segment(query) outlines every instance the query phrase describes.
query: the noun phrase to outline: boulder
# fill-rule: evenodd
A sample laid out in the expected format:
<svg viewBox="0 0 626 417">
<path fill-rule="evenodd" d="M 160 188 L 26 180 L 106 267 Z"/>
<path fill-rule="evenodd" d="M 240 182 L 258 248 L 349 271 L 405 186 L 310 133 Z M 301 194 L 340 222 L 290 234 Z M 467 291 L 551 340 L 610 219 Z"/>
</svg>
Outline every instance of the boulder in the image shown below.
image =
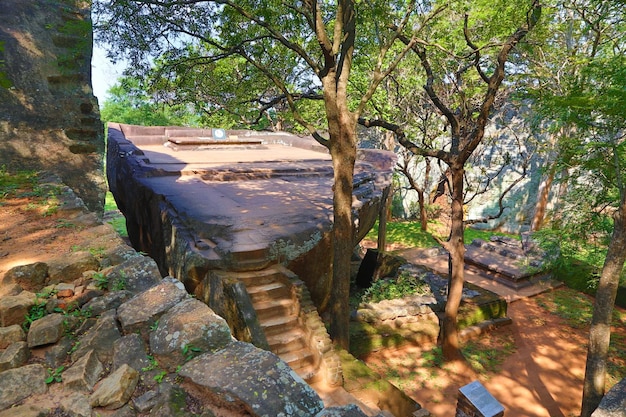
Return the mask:
<svg viewBox="0 0 626 417">
<path fill-rule="evenodd" d="M 597 409 L 592 413 L 591 417 L 626 417 L 626 378 L 624 378 L 611 388 L 605 395 L 601 401 Z"/>
<path fill-rule="evenodd" d="M 97 316 L 108 310 L 117 309 L 120 305 L 133 297 L 133 293 L 126 290 L 112 292 L 93 298 L 82 306 L 81 310 L 85 312 L 89 311 L 92 316 Z"/>
<path fill-rule="evenodd" d="M 139 331 L 147 340 L 150 330 L 150 326 L 159 319 L 160 316 L 183 299 L 188 296 L 188 294 L 181 283 L 172 278 L 170 279 L 165 279 L 159 284 L 150 288 L 124 303 L 118 309 L 117 314 L 123 329 L 125 333 L 132 333 Z"/>
<path fill-rule="evenodd" d="M 136 294 L 146 290 L 160 282 L 162 278 L 157 265 L 152 258 L 145 256 L 134 256 L 120 264 L 112 267 L 105 273 L 108 280 L 108 289 L 126 289 Z"/>
<path fill-rule="evenodd" d="M 71 390 L 81 392 L 90 392 L 104 370 L 102 363 L 98 359 L 94 350 L 90 350 L 79 359 L 69 368 L 62 374 L 63 386 Z"/>
<path fill-rule="evenodd" d="M 150 334 L 150 349 L 158 359 L 161 365 L 173 372 L 179 364 L 181 364 L 202 352 L 209 352 L 222 349 L 233 341 L 229 326 L 223 318 L 217 315 L 205 304 L 197 299 L 187 298 L 172 308 L 159 320 L 157 329 Z"/>
<path fill-rule="evenodd" d="M 73 417 L 92 417 L 92 409 L 90 403 L 90 398 L 86 395 L 76 392 L 61 399 L 61 406 L 62 410 Z"/>
<path fill-rule="evenodd" d="M 26 291 L 22 291 L 18 295 L 10 296 L 4 296 L 0 298 L 0 326 L 5 327 L 16 324 L 21 325 L 25 320 L 25 318 L 29 313 L 30 308 L 35 304 L 35 294 Z"/>
<path fill-rule="evenodd" d="M 41 364 L 33 364 L 5 371 L 0 373 L 0 411 L 7 408 L 34 394 L 44 394 L 47 390 L 47 386 L 45 381 L 47 377 L 46 369 Z"/>
<path fill-rule="evenodd" d="M 0 412 L 0 417 L 39 417 L 48 416 L 51 410 L 50 409 L 30 404 L 16 406 Z"/>
<path fill-rule="evenodd" d="M 90 398 L 90 405 L 93 407 L 103 407 L 107 409 L 117 409 L 125 405 L 131 397 L 136 387 L 139 380 L 139 373 L 135 370 L 127 365 L 123 365 L 99 383 L 94 392 Z"/>
<path fill-rule="evenodd" d="M 3 284 L 8 284 L 15 283 L 25 290 L 35 292 L 40 291 L 45 285 L 48 274 L 48 265 L 43 262 L 36 262 L 31 264 L 16 266 L 6 272 L 3 280 Z"/>
<path fill-rule="evenodd" d="M 67 321 L 71 318 L 59 313 L 54 313 L 45 316 L 42 318 L 34 321 L 31 325 L 27 336 L 28 346 L 30 348 L 55 343 L 61 339 L 67 328 Z M 76 320 L 73 316 L 72 319 Z"/>
<path fill-rule="evenodd" d="M 152 365 L 148 356 L 145 343 L 139 335 L 133 333 L 116 340 L 113 346 L 113 369 L 117 369 L 124 364 L 126 364 L 137 370 L 141 370 Z"/>
<path fill-rule="evenodd" d="M 363 417 L 367 416 L 359 407 L 354 404 L 338 407 L 330 407 L 323 410 L 314 417 Z"/>
<path fill-rule="evenodd" d="M 53 284 L 62 283 L 60 282 L 69 283 L 81 277 L 84 271 L 97 270 L 101 267 L 98 260 L 92 253 L 85 251 L 80 251 L 78 252 L 72 252 L 70 257 L 65 256 L 54 260 L 48 263 L 49 269 L 48 273 L 49 277 L 48 283 Z"/>
<path fill-rule="evenodd" d="M 312 388 L 308 385 L 286 364 L 273 354 L 242 342 L 234 342 L 218 352 L 204 354 L 189 361 L 181 368 L 179 375 L 205 399 L 216 401 L 229 409 L 246 411 L 255 416 L 278 416 L 307 417 L 314 416 L 324 408 L 323 402 Z"/>
<path fill-rule="evenodd" d="M 80 339 L 77 349 L 72 353 L 71 357 L 74 362 L 84 355 L 90 350 L 95 350 L 98 358 L 103 363 L 111 360 L 113 352 L 113 346 L 116 340 L 120 338 L 121 336 L 117 323 L 114 310 L 110 310 L 99 317 L 95 325 L 88 330 Z"/>
<path fill-rule="evenodd" d="M 69 352 L 71 351 L 75 341 L 66 335 L 61 338 L 57 343 L 49 347 L 45 351 L 44 358 L 46 363 L 49 368 L 55 369 L 64 364 L 69 357 Z"/>
<path fill-rule="evenodd" d="M 5 349 L 11 344 L 19 341 L 23 341 L 27 338 L 21 326 L 15 324 L 10 326 L 4 327 L 0 327 L 0 349 Z"/>
<path fill-rule="evenodd" d="M 29 357 L 30 353 L 26 342 L 20 341 L 12 344 L 0 354 L 0 372 L 10 369 L 16 368 L 21 366 L 25 364 Z"/>
</svg>

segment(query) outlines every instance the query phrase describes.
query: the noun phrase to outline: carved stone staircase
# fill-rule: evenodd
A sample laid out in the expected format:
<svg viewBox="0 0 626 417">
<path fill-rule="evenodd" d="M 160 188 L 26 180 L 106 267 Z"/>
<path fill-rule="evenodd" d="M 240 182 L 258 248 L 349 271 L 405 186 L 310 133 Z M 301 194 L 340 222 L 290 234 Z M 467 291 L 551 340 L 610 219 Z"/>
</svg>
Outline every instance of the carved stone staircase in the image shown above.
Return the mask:
<svg viewBox="0 0 626 417">
<path fill-rule="evenodd" d="M 279 265 L 272 265 L 260 271 L 235 272 L 237 279 L 244 283 L 251 300 L 261 327 L 264 332 L 271 351 L 280 357 L 300 376 L 309 383 L 324 380 L 332 385 L 341 384 L 341 368 L 339 359 L 333 350 L 331 341 L 303 282 L 292 272 Z"/>
</svg>

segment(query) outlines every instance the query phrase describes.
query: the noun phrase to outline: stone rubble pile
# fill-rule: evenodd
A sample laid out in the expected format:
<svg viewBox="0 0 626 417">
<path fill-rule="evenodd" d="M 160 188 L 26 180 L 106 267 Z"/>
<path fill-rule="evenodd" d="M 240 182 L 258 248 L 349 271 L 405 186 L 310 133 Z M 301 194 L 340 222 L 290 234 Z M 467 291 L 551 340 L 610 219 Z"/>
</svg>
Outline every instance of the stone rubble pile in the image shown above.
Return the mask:
<svg viewBox="0 0 626 417">
<path fill-rule="evenodd" d="M 119 239 L 104 253 L 77 252 L 48 263 L 39 262 L 15 267 L 6 273 L 0 285 L 0 417 L 19 416 L 113 416 L 118 417 L 159 416 L 366 416 L 354 405 L 326 408 L 317 393 L 274 354 L 234 339 L 227 323 L 205 304 L 190 296 L 179 281 L 171 277 L 161 278 L 155 261 L 136 252 Z M 97 226 L 108 230 L 109 236 L 115 233 L 109 226 Z"/>
</svg>

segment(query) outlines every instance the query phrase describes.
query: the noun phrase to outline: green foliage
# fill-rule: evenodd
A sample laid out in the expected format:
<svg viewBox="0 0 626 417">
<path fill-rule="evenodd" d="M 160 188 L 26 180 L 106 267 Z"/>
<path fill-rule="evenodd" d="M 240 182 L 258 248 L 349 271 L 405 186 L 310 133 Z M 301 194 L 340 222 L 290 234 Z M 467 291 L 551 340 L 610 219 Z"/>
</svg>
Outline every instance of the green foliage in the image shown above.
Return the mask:
<svg viewBox="0 0 626 417">
<path fill-rule="evenodd" d="M 396 278 L 386 279 L 380 279 L 376 281 L 368 288 L 365 291 L 361 297 L 361 302 L 365 303 L 370 302 L 379 302 L 383 300 L 388 300 L 400 298 L 410 295 L 425 295 L 430 294 L 430 288 L 419 276 L 415 276 L 405 271 Z"/>
<path fill-rule="evenodd" d="M 202 353 L 202 349 L 191 345 L 192 344 L 185 344 L 182 348 L 182 353 L 184 357 L 184 361 L 186 362 L 192 359 L 196 356 Z"/>
<path fill-rule="evenodd" d="M 107 276 L 100 272 L 99 272 L 92 275 L 92 278 L 95 283 L 95 285 L 98 289 L 103 290 L 107 290 L 109 285 L 109 280 Z"/>
<path fill-rule="evenodd" d="M 431 233 L 422 231 L 419 222 L 389 221 L 387 223 L 387 239 L 388 243 L 398 243 L 410 247 L 426 248 L 431 247 L 438 246 L 437 242 L 433 237 Z M 378 224 L 377 222 L 366 236 L 370 239 L 376 240 L 378 233 Z"/>
<path fill-rule="evenodd" d="M 25 316 L 25 320 L 22 324 L 22 328 L 27 332 L 33 322 L 44 317 L 47 313 L 46 308 L 46 300 L 43 300 L 38 297 L 36 300 L 34 305 L 30 307 L 28 314 Z"/>
<path fill-rule="evenodd" d="M 554 278 L 565 283 L 569 287 L 590 294 L 594 294 L 606 255 L 608 234 L 592 230 L 592 223 L 579 224 L 579 227 L 589 227 L 587 233 L 573 225 L 566 229 L 543 229 L 537 232 L 533 236 L 538 242 L 540 246 L 547 254 L 544 269 L 552 272 Z"/>
<path fill-rule="evenodd" d="M 198 126 L 197 116 L 190 110 L 183 106 L 170 106 L 159 101 L 149 93 L 149 88 L 143 79 L 128 77 L 123 77 L 108 90 L 108 97 L 102 105 L 100 111 L 103 122 L 115 122 L 148 126 L 166 126 L 170 125 L 189 126 Z"/>
<path fill-rule="evenodd" d="M 18 191 L 26 192 L 24 190 L 32 190 L 36 187 L 37 181 L 37 173 L 34 171 L 25 171 L 9 172 L 3 165 L 0 169 L 0 200 L 9 197 L 18 195 Z"/>
<path fill-rule="evenodd" d="M 107 217 L 109 218 L 108 222 L 120 236 L 124 237 L 128 237 L 128 234 L 126 226 L 126 220 L 124 216 L 120 214 L 115 214 L 117 215 Z M 118 208 L 116 203 L 111 192 L 109 190 L 105 196 L 105 202 L 104 209 L 105 213 L 118 213 Z"/>
<path fill-rule="evenodd" d="M 63 382 L 62 381 L 62 372 L 63 372 L 65 368 L 64 366 L 60 366 L 54 369 L 49 368 L 48 371 L 48 376 L 45 380 L 46 384 L 57 383 Z"/>
<path fill-rule="evenodd" d="M 422 231 L 418 221 L 387 221 L 387 242 L 390 244 L 400 244 L 407 247 L 416 248 L 427 248 L 439 246 L 432 233 L 427 231 Z M 518 235 L 503 233 L 495 233 L 492 231 L 470 228 L 465 228 L 464 240 L 467 245 L 475 239 L 479 238 L 488 241 L 491 236 L 497 234 L 519 239 Z M 369 239 L 376 240 L 378 233 L 378 223 L 377 222 L 366 236 Z"/>
<path fill-rule="evenodd" d="M 515 341 L 511 335 L 507 336 L 490 337 L 486 347 L 483 340 L 470 341 L 462 347 L 463 354 L 472 368 L 484 377 L 486 377 L 490 374 L 496 374 L 500 371 L 501 366 L 508 357 L 516 351 Z"/>
</svg>

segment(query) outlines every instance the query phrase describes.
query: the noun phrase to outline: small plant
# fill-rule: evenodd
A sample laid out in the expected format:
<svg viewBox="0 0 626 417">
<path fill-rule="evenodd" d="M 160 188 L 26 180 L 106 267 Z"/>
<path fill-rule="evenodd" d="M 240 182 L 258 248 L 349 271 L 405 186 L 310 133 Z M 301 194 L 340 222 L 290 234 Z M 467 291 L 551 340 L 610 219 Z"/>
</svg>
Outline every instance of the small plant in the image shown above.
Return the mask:
<svg viewBox="0 0 626 417">
<path fill-rule="evenodd" d="M 106 290 L 108 289 L 109 281 L 108 277 L 107 277 L 102 273 L 98 272 L 98 273 L 93 274 L 92 278 L 94 281 L 96 288 L 100 289 L 101 290 Z"/>
<path fill-rule="evenodd" d="M 62 372 L 63 372 L 65 368 L 64 366 L 60 366 L 55 369 L 48 368 L 48 376 L 45 380 L 46 384 L 50 384 L 55 382 L 58 383 L 62 382 Z"/>
<path fill-rule="evenodd" d="M 200 353 L 202 352 L 202 348 L 195 347 L 190 344 L 187 344 L 182 347 L 182 352 L 186 362 L 192 359 Z"/>
<path fill-rule="evenodd" d="M 27 332 L 33 322 L 44 317 L 47 313 L 46 308 L 46 301 L 38 299 L 33 306 L 29 309 L 29 313 L 25 316 L 25 320 L 22 325 L 22 328 Z"/>
<path fill-rule="evenodd" d="M 75 341 L 71 348 L 67 353 L 68 355 L 72 355 L 73 353 L 77 351 L 80 346 L 80 341 Z"/>
<path fill-rule="evenodd" d="M 57 219 L 57 224 L 54 226 L 57 228 L 76 228 L 76 225 L 73 223 L 65 219 L 59 219 L 58 221 Z"/>
<path fill-rule="evenodd" d="M 167 373 L 166 371 L 161 371 L 160 373 L 156 374 L 153 378 L 156 382 L 160 384 L 163 380 Z"/>
<path fill-rule="evenodd" d="M 147 355 L 147 357 L 149 361 L 150 362 L 148 366 L 142 368 L 140 369 L 144 372 L 146 372 L 157 369 L 159 366 L 158 362 L 155 357 L 151 355 Z"/>
<path fill-rule="evenodd" d="M 125 289 L 127 285 L 127 278 L 124 272 L 122 271 L 119 278 L 113 282 L 113 284 L 111 288 L 112 291 L 120 291 Z"/>
</svg>

